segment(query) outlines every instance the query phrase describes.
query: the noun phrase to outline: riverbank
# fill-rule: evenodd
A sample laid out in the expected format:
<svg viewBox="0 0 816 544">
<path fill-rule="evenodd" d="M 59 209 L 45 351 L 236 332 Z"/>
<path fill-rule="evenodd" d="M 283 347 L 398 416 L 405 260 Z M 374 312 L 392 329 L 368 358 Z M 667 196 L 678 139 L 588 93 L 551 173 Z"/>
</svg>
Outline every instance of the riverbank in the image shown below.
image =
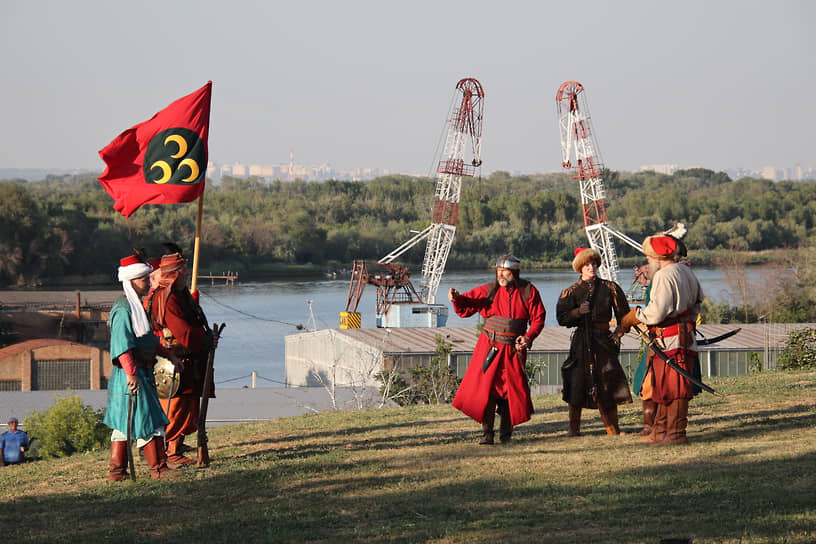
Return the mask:
<svg viewBox="0 0 816 544">
<path fill-rule="evenodd" d="M 213 284 L 203 276 L 222 275 L 228 272 L 238 275 L 240 282 L 260 282 L 286 280 L 342 279 L 350 277 L 351 263 L 330 262 L 319 264 L 310 263 L 302 264 L 267 262 L 216 261 L 199 268 L 199 283 Z M 739 268 L 773 265 L 787 266 L 796 259 L 797 249 L 780 248 L 753 252 L 725 250 L 693 250 L 689 258 L 695 267 L 717 268 L 724 266 Z M 51 278 L 38 278 L 34 284 L 2 287 L 10 292 L 36 293 L 45 290 L 70 291 L 94 291 L 119 290 L 119 285 L 112 276 L 104 274 L 82 276 L 67 276 Z M 523 261 L 523 270 L 540 272 L 571 270 L 571 260 L 531 261 L 520 255 Z M 483 270 L 492 267 L 487 256 L 482 262 L 472 263 L 458 261 L 452 256 L 446 268 L 446 273 L 463 273 Z M 641 255 L 630 257 L 618 256 L 619 268 L 624 270 L 645 264 L 645 258 Z M 421 263 L 402 263 L 416 271 L 416 277 L 420 276 Z M 225 282 L 216 280 L 217 285 Z"/>
</svg>

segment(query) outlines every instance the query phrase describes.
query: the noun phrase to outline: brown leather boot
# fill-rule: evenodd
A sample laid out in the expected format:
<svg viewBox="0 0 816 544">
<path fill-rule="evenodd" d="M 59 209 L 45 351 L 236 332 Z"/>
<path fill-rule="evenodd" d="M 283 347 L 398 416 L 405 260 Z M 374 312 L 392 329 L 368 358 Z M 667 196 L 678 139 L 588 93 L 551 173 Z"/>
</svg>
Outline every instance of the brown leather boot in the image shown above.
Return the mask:
<svg viewBox="0 0 816 544">
<path fill-rule="evenodd" d="M 498 399 L 498 408 L 500 419 L 500 442 L 503 444 L 508 443 L 511 439 L 513 428 L 511 421 L 509 406 L 509 401 L 506 399 Z"/>
<path fill-rule="evenodd" d="M 642 402 L 643 424 L 643 429 L 640 431 L 639 436 L 646 436 L 651 433 L 654 423 L 657 404 L 650 399 L 644 399 Z"/>
<path fill-rule="evenodd" d="M 129 476 L 127 469 L 127 442 L 123 441 L 111 441 L 111 452 L 109 474 L 109 481 L 120 481 L 128 478 Z"/>
<path fill-rule="evenodd" d="M 618 412 L 617 405 L 613 405 L 606 408 L 599 406 L 599 410 L 607 435 L 617 435 L 621 434 L 619 426 Z"/>
<path fill-rule="evenodd" d="M 567 437 L 581 436 L 580 431 L 580 427 L 581 415 L 582 407 L 576 406 L 569 404 L 569 427 L 567 433 Z"/>
<path fill-rule="evenodd" d="M 160 437 L 156 436 L 142 448 L 145 459 L 150 469 L 151 475 L 151 479 L 163 479 L 181 476 L 181 473 L 170 469 L 165 462 L 164 447 L 164 440 Z"/>
<path fill-rule="evenodd" d="M 182 452 L 183 436 L 167 442 L 166 455 L 166 464 L 170 469 L 174 469 L 184 465 L 194 464 L 197 462 L 184 456 Z"/>
<path fill-rule="evenodd" d="M 496 399 L 491 397 L 488 400 L 483 417 L 482 425 L 483 429 L 483 435 L 479 444 L 484 445 L 490 445 L 494 444 L 494 426 L 497 402 L 496 404 Z"/>
<path fill-rule="evenodd" d="M 640 442 L 660 443 L 665 439 L 667 427 L 668 406 L 664 404 L 657 404 L 653 426 L 650 434 L 640 439 Z"/>
<path fill-rule="evenodd" d="M 662 444 L 688 444 L 686 434 L 688 407 L 689 399 L 675 399 L 668 407 L 667 432 Z"/>
</svg>

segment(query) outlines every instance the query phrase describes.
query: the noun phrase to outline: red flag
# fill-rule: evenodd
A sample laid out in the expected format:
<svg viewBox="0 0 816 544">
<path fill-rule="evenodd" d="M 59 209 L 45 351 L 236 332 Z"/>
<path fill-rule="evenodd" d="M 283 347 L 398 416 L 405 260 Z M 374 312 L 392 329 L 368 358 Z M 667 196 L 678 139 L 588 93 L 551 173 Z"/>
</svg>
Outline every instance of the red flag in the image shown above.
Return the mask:
<svg viewBox="0 0 816 544">
<path fill-rule="evenodd" d="M 127 218 L 143 204 L 168 204 L 194 201 L 204 190 L 207 165 L 207 141 L 209 124 L 212 81 L 194 92 L 176 101 L 157 113 L 150 119 L 123 132 L 98 153 L 108 167 L 99 179 L 105 190 L 114 198 L 114 208 Z"/>
</svg>

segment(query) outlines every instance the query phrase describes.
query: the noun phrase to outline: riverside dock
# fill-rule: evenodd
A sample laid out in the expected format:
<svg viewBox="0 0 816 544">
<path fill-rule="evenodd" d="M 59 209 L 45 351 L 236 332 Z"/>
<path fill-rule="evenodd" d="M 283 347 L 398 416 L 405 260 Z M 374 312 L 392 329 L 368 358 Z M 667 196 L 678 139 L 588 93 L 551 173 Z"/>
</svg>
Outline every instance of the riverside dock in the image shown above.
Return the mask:
<svg viewBox="0 0 816 544">
<path fill-rule="evenodd" d="M 231 287 L 234 286 L 234 282 L 238 280 L 239 274 L 236 272 L 227 271 L 219 275 L 197 275 L 198 279 L 208 279 L 211 281 L 211 285 L 215 285 L 215 280 L 225 280 L 225 284 Z"/>
</svg>

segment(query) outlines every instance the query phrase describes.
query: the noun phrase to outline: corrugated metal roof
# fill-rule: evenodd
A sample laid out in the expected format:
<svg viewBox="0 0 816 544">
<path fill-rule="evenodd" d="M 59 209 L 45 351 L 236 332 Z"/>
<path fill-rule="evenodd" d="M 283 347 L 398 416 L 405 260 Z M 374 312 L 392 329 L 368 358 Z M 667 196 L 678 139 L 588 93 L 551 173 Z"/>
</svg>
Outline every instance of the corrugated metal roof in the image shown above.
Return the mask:
<svg viewBox="0 0 816 544">
<path fill-rule="evenodd" d="M 0 349 L 0 360 L 4 359 L 8 357 L 15 356 L 26 351 L 44 347 L 57 346 L 81 346 L 87 348 L 92 346 L 85 345 L 61 339 L 39 338 L 24 341 L 1 348 Z"/>
<path fill-rule="evenodd" d="M 472 352 L 475 347 L 479 332 L 476 328 L 459 328 L 441 327 L 439 328 L 413 328 L 339 329 L 340 333 L 383 351 L 388 354 L 395 353 L 433 353 L 436 347 L 436 336 L 440 335 L 453 346 L 452 351 L 457 352 Z"/>
<path fill-rule="evenodd" d="M 473 352 L 479 332 L 476 328 L 443 328 L 337 329 L 339 333 L 376 348 L 387 354 L 398 353 L 433 353 L 436 347 L 435 338 L 440 335 L 453 345 L 452 352 Z M 816 328 L 816 324 L 699 324 L 698 329 L 704 338 L 713 338 L 740 327 L 740 332 L 733 336 L 718 343 L 702 347 L 701 350 L 713 351 L 726 350 L 731 351 L 764 350 L 766 346 L 771 349 L 779 349 L 783 347 L 790 330 L 805 328 Z M 541 334 L 534 342 L 532 351 L 555 352 L 568 350 L 573 329 L 562 327 L 545 327 Z M 640 341 L 633 332 L 622 338 L 622 351 L 637 351 L 640 347 Z"/>
</svg>

